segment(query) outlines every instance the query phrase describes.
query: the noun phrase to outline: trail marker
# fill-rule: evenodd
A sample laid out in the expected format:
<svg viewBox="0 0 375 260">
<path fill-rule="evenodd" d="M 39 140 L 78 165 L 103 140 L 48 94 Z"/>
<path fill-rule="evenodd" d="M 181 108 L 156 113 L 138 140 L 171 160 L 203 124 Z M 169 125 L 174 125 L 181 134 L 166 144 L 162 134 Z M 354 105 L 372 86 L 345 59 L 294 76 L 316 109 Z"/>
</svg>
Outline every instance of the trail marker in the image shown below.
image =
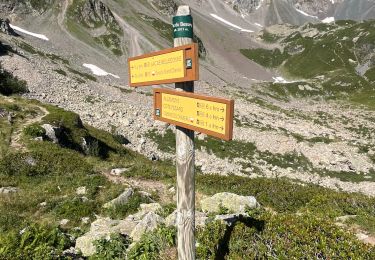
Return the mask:
<svg viewBox="0 0 375 260">
<path fill-rule="evenodd" d="M 163 84 L 173 83 L 199 80 L 198 48 L 197 44 L 189 44 L 182 46 L 163 50 L 131 58 L 128 59 L 129 79 L 130 86 L 134 87 L 143 86 Z"/>
<path fill-rule="evenodd" d="M 174 48 L 151 53 L 128 59 L 129 75 L 129 85 L 134 87 L 173 83 L 178 91 L 162 89 L 154 89 L 154 119 L 176 125 L 176 153 L 177 187 L 177 247 L 179 260 L 195 260 L 195 165 L 194 130 L 226 140 L 232 140 L 234 101 L 225 99 L 194 94 L 194 81 L 199 79 L 199 68 L 198 45 L 193 42 L 193 20 L 190 14 L 190 6 L 180 6 L 177 11 L 177 15 L 173 18 L 174 38 Z"/>
<path fill-rule="evenodd" d="M 154 119 L 172 124 L 220 138 L 228 141 L 232 139 L 233 125 L 234 101 L 231 100 L 194 94 L 185 92 L 175 91 L 164 89 L 154 89 Z"/>
</svg>

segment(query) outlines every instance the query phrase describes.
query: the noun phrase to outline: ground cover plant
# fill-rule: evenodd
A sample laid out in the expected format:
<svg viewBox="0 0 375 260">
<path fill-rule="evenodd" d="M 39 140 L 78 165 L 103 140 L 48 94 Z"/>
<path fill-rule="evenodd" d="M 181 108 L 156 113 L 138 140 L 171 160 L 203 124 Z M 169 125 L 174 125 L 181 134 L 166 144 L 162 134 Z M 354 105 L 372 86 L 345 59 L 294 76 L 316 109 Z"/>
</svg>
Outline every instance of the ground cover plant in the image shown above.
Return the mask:
<svg viewBox="0 0 375 260">
<path fill-rule="evenodd" d="M 123 147 L 114 134 L 99 130 L 83 124 L 76 114 L 34 101 L 28 101 L 20 98 L 12 97 L 12 101 L 0 97 L 0 110 L 15 113 L 14 121 L 10 124 L 5 117 L 0 117 L 1 131 L 4 138 L 0 139 L 2 149 L 0 157 L 0 187 L 17 187 L 17 192 L 0 196 L 0 258 L 9 259 L 52 259 L 61 258 L 64 250 L 74 246 L 74 240 L 88 230 L 89 223 L 81 221 L 85 217 L 91 221 L 95 220 L 95 214 L 121 219 L 136 211 L 140 203 L 147 202 L 137 195 L 127 207 L 111 210 L 102 209 L 102 205 L 119 195 L 125 189 L 123 185 L 110 182 L 102 173 L 114 167 L 131 167 L 126 177 L 142 180 L 151 180 L 175 186 L 175 167 L 169 162 L 153 162 Z M 248 178 L 235 176 L 203 175 L 197 170 L 196 184 L 198 194 L 212 195 L 223 191 L 255 196 L 261 205 L 261 209 L 248 212 L 250 218 L 241 219 L 230 227 L 218 222 L 211 221 L 206 227 L 197 231 L 197 255 L 202 259 L 241 259 L 251 256 L 257 258 L 313 258 L 317 257 L 335 259 L 345 258 L 360 259 L 370 259 L 374 257 L 374 248 L 366 245 L 358 240 L 353 234 L 350 227 L 354 225 L 373 234 L 374 228 L 375 200 L 360 194 L 351 194 L 330 190 L 314 185 L 293 183 L 287 179 Z M 123 259 L 125 250 L 128 259 L 172 259 L 176 257 L 176 229 L 168 227 L 161 226 L 152 232 L 144 234 L 141 240 L 128 250 L 131 241 L 126 237 L 114 236 L 109 240 L 97 240 L 97 253 L 91 259 Z M 46 134 L 40 127 L 44 122 L 60 127 L 64 133 L 59 144 L 48 141 L 38 141 L 34 139 Z M 87 153 L 81 146 L 82 137 L 96 141 L 96 152 Z M 342 227 L 335 225 L 336 218 L 348 215 L 356 215 Z M 165 217 L 174 211 L 174 202 L 164 205 L 160 214 Z M 20 143 L 23 149 L 16 149 L 12 146 L 14 135 L 22 129 Z M 202 145 L 207 145 L 214 151 L 222 151 L 222 144 L 211 140 L 209 145 L 202 141 Z M 86 186 L 86 194 L 80 195 L 75 192 L 81 186 Z M 43 116 L 41 120 L 28 125 L 30 119 Z M 65 225 L 59 224 L 64 218 L 69 220 Z M 40 107 L 44 107 L 48 111 L 46 115 Z"/>
</svg>

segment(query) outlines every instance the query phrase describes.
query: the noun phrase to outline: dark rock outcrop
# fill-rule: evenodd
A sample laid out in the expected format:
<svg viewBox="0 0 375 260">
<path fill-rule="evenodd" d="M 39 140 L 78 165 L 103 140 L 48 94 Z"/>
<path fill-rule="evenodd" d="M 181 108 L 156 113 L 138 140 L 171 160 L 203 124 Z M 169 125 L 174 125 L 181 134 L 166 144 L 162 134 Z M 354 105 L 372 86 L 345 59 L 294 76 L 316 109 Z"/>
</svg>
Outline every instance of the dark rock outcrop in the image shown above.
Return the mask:
<svg viewBox="0 0 375 260">
<path fill-rule="evenodd" d="M 9 23 L 10 23 L 9 19 L 5 19 L 5 20 L 0 18 L 0 31 L 4 33 L 9 35 L 13 35 L 15 36 L 17 35 L 13 29 L 11 28 Z"/>
</svg>

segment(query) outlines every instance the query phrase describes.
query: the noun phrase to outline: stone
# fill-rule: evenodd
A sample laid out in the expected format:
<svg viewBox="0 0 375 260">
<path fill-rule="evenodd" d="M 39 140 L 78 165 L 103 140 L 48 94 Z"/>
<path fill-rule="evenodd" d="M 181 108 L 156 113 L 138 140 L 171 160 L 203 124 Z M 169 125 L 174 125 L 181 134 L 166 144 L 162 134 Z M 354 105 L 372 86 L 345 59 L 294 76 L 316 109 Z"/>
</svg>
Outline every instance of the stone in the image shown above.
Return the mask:
<svg viewBox="0 0 375 260">
<path fill-rule="evenodd" d="M 135 227 L 133 231 L 131 232 L 130 236 L 135 242 L 140 240 L 140 239 L 145 232 L 149 232 L 154 230 L 159 224 L 164 223 L 164 219 L 158 215 L 153 212 L 148 212 L 145 216 Z"/>
<path fill-rule="evenodd" d="M 168 191 L 169 193 L 174 194 L 175 194 L 176 190 L 174 186 L 168 189 Z"/>
<path fill-rule="evenodd" d="M 132 195 L 134 194 L 134 190 L 131 188 L 129 188 L 126 190 L 116 198 L 109 202 L 103 205 L 103 208 L 110 208 L 114 206 L 118 206 L 126 204 L 129 200 Z"/>
<path fill-rule="evenodd" d="M 137 213 L 133 215 L 129 215 L 128 218 L 132 219 L 134 221 L 139 221 L 143 219 L 147 214 L 151 212 L 156 213 L 163 208 L 161 206 L 159 203 L 150 203 L 148 204 L 142 204 L 140 205 L 140 209 Z"/>
<path fill-rule="evenodd" d="M 107 114 L 109 115 L 107 116 L 113 117 L 115 114 L 115 112 L 110 110 L 110 112 L 109 110 Z"/>
<path fill-rule="evenodd" d="M 0 194 L 5 194 L 14 193 L 18 192 L 19 189 L 15 187 L 0 187 Z"/>
<path fill-rule="evenodd" d="M 157 211 L 162 210 L 162 208 L 160 204 L 158 203 L 150 203 L 148 204 L 141 204 L 140 207 L 142 212 L 146 212 L 147 213 L 152 212 L 156 213 Z"/>
<path fill-rule="evenodd" d="M 40 203 L 39 206 L 43 207 L 47 206 L 47 202 L 43 201 L 45 202 Z"/>
<path fill-rule="evenodd" d="M 62 219 L 59 224 L 62 226 L 64 226 L 68 224 L 69 222 L 69 220 L 67 219 Z"/>
<path fill-rule="evenodd" d="M 112 169 L 110 172 L 111 175 L 116 176 L 120 176 L 124 173 L 129 171 L 131 169 L 127 168 L 115 168 L 117 169 Z"/>
<path fill-rule="evenodd" d="M 46 132 L 45 134 L 49 140 L 53 142 L 54 143 L 59 143 L 58 137 L 57 136 L 59 135 L 60 129 L 53 126 L 49 124 L 43 124 L 42 127 L 45 131 Z"/>
<path fill-rule="evenodd" d="M 203 212 L 207 212 L 212 213 L 220 211 L 221 207 L 228 209 L 231 213 L 245 213 L 246 208 L 255 208 L 259 205 L 255 197 L 251 196 L 242 196 L 232 193 L 225 192 L 221 193 L 218 193 L 210 197 L 201 200 L 201 207 Z"/>
<path fill-rule="evenodd" d="M 159 156 L 154 153 L 153 153 L 149 156 L 149 160 L 154 161 L 159 161 L 160 160 Z"/>
<path fill-rule="evenodd" d="M 89 217 L 84 217 L 82 218 L 81 219 L 82 223 L 86 224 L 89 223 L 90 219 Z"/>
<path fill-rule="evenodd" d="M 82 236 L 77 239 L 75 248 L 81 251 L 83 256 L 87 257 L 92 255 L 96 253 L 96 249 L 93 242 L 97 240 L 105 238 L 108 239 L 110 238 L 111 234 L 119 234 L 126 235 L 130 234 L 137 224 L 137 223 L 133 221 L 128 218 L 124 220 L 113 220 L 109 218 L 104 218 L 100 217 L 92 223 L 91 222 L 90 230 Z"/>
<path fill-rule="evenodd" d="M 79 195 L 85 195 L 87 192 L 86 187 L 84 186 L 80 187 L 79 186 L 76 190 L 76 194 Z"/>
</svg>

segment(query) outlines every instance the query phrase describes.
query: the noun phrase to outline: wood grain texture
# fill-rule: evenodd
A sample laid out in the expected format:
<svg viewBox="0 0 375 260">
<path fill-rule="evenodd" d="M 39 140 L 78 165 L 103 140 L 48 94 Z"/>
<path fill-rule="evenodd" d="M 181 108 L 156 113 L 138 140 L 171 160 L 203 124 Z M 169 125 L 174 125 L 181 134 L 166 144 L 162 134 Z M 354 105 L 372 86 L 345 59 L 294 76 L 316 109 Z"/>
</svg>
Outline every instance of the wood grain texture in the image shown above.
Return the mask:
<svg viewBox="0 0 375 260">
<path fill-rule="evenodd" d="M 178 249 L 178 260 L 191 260 L 195 259 L 195 178 L 194 168 L 195 164 L 194 139 L 194 131 L 179 127 L 176 127 L 176 156 L 177 178 L 177 225 L 178 239 L 177 243 Z M 181 91 L 194 92 L 194 82 L 185 82 L 181 83 L 176 83 L 175 88 Z M 177 47 L 192 43 L 194 39 L 188 38 L 176 38 L 174 41 L 174 47 Z M 189 6 L 180 6 L 177 11 L 177 16 L 183 16 L 190 15 L 190 10 Z"/>
</svg>

